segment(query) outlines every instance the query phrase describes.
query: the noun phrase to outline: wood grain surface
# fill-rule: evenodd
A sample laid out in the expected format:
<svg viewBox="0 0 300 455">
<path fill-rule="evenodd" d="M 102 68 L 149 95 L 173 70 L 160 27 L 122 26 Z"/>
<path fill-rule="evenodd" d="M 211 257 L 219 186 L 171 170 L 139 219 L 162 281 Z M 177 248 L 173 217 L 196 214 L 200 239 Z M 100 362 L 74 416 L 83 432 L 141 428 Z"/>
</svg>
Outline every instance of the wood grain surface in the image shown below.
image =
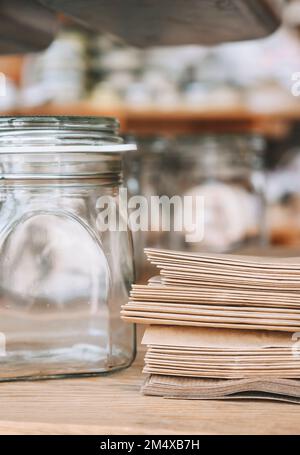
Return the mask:
<svg viewBox="0 0 300 455">
<path fill-rule="evenodd" d="M 142 355 L 140 354 L 134 365 L 129 369 L 110 375 L 100 377 L 45 381 L 5 383 L 0 384 L 0 434 L 138 434 L 142 435 L 163 434 L 300 434 L 300 406 L 287 404 L 267 402 L 227 402 L 179 401 L 153 397 L 145 397 L 140 394 L 140 388 L 143 378 L 141 373 Z"/>
</svg>

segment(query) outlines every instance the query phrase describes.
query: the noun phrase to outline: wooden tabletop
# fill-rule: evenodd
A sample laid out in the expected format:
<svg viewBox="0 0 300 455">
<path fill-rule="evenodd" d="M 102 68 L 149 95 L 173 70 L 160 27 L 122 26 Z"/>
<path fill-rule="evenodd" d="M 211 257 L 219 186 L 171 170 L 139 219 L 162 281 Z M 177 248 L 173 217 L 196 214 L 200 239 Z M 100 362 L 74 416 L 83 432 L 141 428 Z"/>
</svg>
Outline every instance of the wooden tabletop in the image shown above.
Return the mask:
<svg viewBox="0 0 300 455">
<path fill-rule="evenodd" d="M 162 434 L 172 435 L 179 434 L 300 434 L 300 406 L 280 403 L 264 402 L 179 401 L 153 397 L 145 397 L 140 394 L 140 388 L 143 378 L 141 372 L 142 354 L 130 369 L 100 377 L 29 382 L 0 383 L 0 434 L 96 434 L 100 435 L 127 434 L 153 435 Z"/>
</svg>

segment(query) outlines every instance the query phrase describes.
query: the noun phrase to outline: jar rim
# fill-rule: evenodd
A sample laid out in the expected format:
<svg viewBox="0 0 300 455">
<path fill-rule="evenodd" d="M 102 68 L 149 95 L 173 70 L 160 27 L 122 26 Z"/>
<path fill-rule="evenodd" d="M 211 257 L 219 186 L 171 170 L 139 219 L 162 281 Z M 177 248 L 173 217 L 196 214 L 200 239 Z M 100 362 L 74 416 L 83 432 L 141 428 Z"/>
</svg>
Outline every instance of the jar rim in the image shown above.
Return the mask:
<svg viewBox="0 0 300 455">
<path fill-rule="evenodd" d="M 82 128 L 86 127 L 91 130 L 91 126 L 96 127 L 97 130 L 104 128 L 108 128 L 113 129 L 117 132 L 120 125 L 119 121 L 116 118 L 107 116 L 83 116 L 69 115 L 63 116 L 39 115 L 33 116 L 29 115 L 19 116 L 0 116 L 0 130 L 5 129 L 5 126 L 13 126 L 24 130 L 27 127 L 40 127 L 43 125 L 59 129 L 66 126 L 74 128 L 78 127 Z"/>
<path fill-rule="evenodd" d="M 119 152 L 136 149 L 135 144 L 125 144 L 123 139 L 119 136 L 119 121 L 113 117 L 85 116 L 0 116 L 0 154 L 5 153 L 13 153 L 40 152 L 44 153 L 69 152 Z"/>
</svg>

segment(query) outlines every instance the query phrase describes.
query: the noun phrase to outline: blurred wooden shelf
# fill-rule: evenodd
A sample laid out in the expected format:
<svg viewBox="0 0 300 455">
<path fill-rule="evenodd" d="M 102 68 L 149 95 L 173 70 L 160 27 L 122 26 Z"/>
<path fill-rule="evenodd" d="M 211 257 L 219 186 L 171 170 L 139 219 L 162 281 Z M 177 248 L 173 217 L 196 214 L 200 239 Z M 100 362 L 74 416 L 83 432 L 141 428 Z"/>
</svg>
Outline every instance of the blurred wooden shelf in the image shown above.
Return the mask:
<svg viewBox="0 0 300 455">
<path fill-rule="evenodd" d="M 293 117 L 290 112 L 289 115 L 279 115 L 260 114 L 241 109 L 237 110 L 198 110 L 194 109 L 170 110 L 131 110 L 126 111 L 125 115 L 126 121 L 126 130 L 140 133 L 141 134 L 162 133 L 167 134 L 195 134 L 200 132 L 239 133 L 255 132 L 270 136 L 280 136 L 285 135 L 288 131 Z M 300 120 L 300 109 L 297 116 Z"/>
<path fill-rule="evenodd" d="M 283 136 L 287 134 L 292 124 L 300 120 L 300 108 L 287 111 L 264 113 L 252 112 L 246 109 L 224 110 L 170 109 L 158 109 L 148 108 L 134 109 L 118 106 L 110 108 L 100 108 L 94 104 L 86 102 L 65 105 L 49 104 L 31 108 L 20 108 L 14 111 L 1 114 L 4 115 L 71 115 L 94 116 L 109 116 L 116 117 L 120 120 L 122 133 L 145 134 L 191 134 L 201 132 L 228 132 L 235 133 L 254 132 L 263 134 L 267 136 Z"/>
</svg>

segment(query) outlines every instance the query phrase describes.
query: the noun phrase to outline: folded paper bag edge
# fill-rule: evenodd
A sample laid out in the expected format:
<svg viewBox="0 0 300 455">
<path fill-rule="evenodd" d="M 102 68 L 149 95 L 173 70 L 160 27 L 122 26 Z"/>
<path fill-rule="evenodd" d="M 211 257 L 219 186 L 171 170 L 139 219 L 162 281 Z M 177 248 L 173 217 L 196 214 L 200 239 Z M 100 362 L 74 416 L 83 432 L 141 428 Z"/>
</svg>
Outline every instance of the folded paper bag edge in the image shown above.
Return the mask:
<svg viewBox="0 0 300 455">
<path fill-rule="evenodd" d="M 214 347 L 222 349 L 231 348 L 243 349 L 255 347 L 259 348 L 286 347 L 293 347 L 295 341 L 291 333 L 254 330 L 249 330 L 227 329 L 199 327 L 171 326 L 163 326 L 151 325 L 146 330 L 142 340 L 142 344 L 149 345 L 153 344 L 162 346 L 169 345 L 180 347 Z"/>
</svg>

